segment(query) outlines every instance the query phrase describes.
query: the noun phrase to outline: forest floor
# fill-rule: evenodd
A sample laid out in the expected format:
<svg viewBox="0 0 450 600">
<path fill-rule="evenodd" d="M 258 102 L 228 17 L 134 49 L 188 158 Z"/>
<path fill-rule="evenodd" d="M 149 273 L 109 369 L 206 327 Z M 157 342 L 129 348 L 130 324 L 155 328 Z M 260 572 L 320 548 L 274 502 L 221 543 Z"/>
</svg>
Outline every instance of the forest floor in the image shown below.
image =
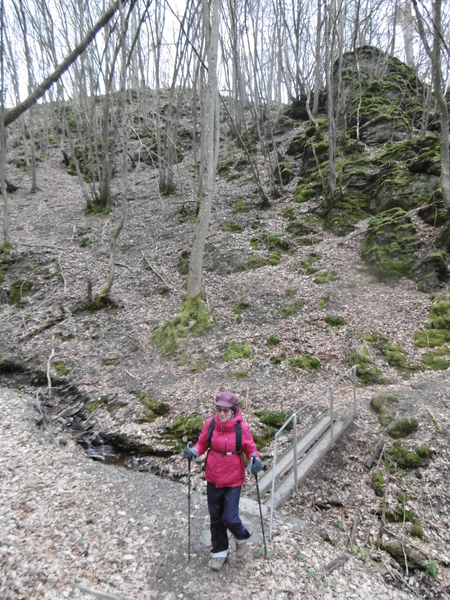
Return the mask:
<svg viewBox="0 0 450 600">
<path fill-rule="evenodd" d="M 360 259 L 360 231 L 341 239 L 324 229 L 316 215 L 317 200 L 293 205 L 294 180 L 268 210 L 260 211 L 254 184 L 245 172 L 233 181 L 219 176 L 205 257 L 204 287 L 207 306 L 215 312 L 215 325 L 204 337 L 183 339 L 176 358 L 165 358 L 149 342 L 152 331 L 179 312 L 186 278 L 178 269 L 179 261 L 190 248 L 194 225 L 188 215 L 195 209 L 196 193 L 193 159 L 188 154 L 176 170 L 177 193 L 166 199 L 158 194 L 157 172 L 144 164 L 131 174 L 128 219 L 120 240 L 110 305 L 101 311 L 86 311 L 87 281 L 91 280 L 95 297 L 106 280 L 110 234 L 120 217 L 120 179 L 115 180 L 113 212 L 104 217 L 84 215 L 85 203 L 75 179 L 66 173 L 58 149 L 50 149 L 48 158 L 38 166 L 38 193 L 29 195 L 29 175 L 9 164 L 7 176 L 21 187 L 10 198 L 13 261 L 0 288 L 2 385 L 21 391 L 1 390 L 1 490 L 0 595 L 6 599 L 92 597 L 75 589 L 76 585 L 130 598 L 369 598 L 450 598 L 450 554 L 448 486 L 450 459 L 449 373 L 422 370 L 423 349 L 414 347 L 414 332 L 424 331 L 432 299 L 407 278 L 390 285 L 374 278 Z M 269 559 L 260 557 L 261 542 L 240 565 L 231 557 L 222 574 L 211 574 L 206 567 L 208 552 L 198 541 L 208 525 L 201 464 L 194 465 L 193 558 L 187 564 L 186 463 L 179 455 L 163 458 L 166 428 L 180 416 L 195 412 L 205 419 L 212 414 L 214 394 L 221 388 L 238 393 L 245 420 L 258 435 L 265 431 L 255 413 L 263 409 L 290 414 L 329 386 L 348 368 L 349 353 L 364 344 L 362 336 L 377 330 L 405 352 L 410 369 L 403 371 L 387 364 L 382 353 L 368 347 L 372 359 L 383 377 L 383 383 L 357 389 L 357 416 L 351 428 L 276 518 Z M 419 429 L 406 440 L 414 447 L 426 444 L 432 457 L 419 471 L 387 470 L 385 497 L 377 498 L 365 463 L 384 432 L 369 401 L 386 392 L 400 395 L 399 413 L 418 418 Z M 92 461 L 71 437 L 72 412 L 79 402 L 90 404 L 88 437 L 92 442 L 98 433 L 121 433 L 155 450 L 145 463 L 128 460 L 126 470 Z M 428 571 L 401 569 L 381 548 L 394 539 L 405 540 L 424 555 Z M 399 491 L 406 494 L 405 510 L 414 511 L 423 530 L 422 538 L 413 537 L 406 521 L 386 524 L 380 549 L 377 544 L 382 508 L 397 510 Z M 286 232 L 285 208 L 314 230 L 314 246 L 304 246 Z M 270 264 L 264 238 L 278 234 L 292 245 L 276 266 Z M 144 394 L 170 406 L 168 415 L 145 422 L 146 408 L 139 398 Z M 252 356 L 233 361 L 223 360 L 229 341 L 246 342 Z M 308 355 L 321 360 L 318 371 L 291 367 L 288 359 Z M 352 400 L 351 384 L 336 389 L 336 409 L 348 408 Z M 413 216 L 426 249 L 436 231 Z M 324 568 L 344 552 L 350 556 L 343 566 L 322 578 Z M 236 271 L 254 255 L 265 261 L 266 267 Z M 334 328 L 325 321 L 327 315 L 344 317 L 343 325 Z M 240 234 L 222 230 L 223 224 L 240 224 Z M 272 444 L 262 450 L 263 461 L 271 464 Z M 55 389 L 51 397 L 47 390 L 47 365 Z M 20 290 L 17 304 L 9 303 L 14 285 Z M 271 335 L 279 338 L 276 346 L 266 344 Z M 36 429 L 36 421 L 45 422 L 48 429 Z M 238 162 L 239 152 L 233 145 L 232 156 Z"/>
</svg>

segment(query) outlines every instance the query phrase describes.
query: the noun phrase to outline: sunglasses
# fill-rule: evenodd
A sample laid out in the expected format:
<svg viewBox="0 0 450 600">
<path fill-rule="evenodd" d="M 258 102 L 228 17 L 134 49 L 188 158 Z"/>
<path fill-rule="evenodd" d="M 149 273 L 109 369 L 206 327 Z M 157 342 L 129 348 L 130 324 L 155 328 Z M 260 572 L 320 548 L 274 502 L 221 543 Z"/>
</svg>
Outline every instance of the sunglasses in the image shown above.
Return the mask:
<svg viewBox="0 0 450 600">
<path fill-rule="evenodd" d="M 231 411 L 231 409 L 229 408 L 222 408 L 218 407 L 217 410 L 217 412 L 222 413 L 227 413 Z"/>
</svg>

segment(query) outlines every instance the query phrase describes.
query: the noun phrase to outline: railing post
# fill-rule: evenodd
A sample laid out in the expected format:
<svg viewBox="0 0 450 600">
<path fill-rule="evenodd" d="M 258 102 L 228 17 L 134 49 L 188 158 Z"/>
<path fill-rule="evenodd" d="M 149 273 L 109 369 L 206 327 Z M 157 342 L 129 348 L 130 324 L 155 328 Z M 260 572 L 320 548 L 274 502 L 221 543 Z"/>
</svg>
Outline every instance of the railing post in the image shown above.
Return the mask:
<svg viewBox="0 0 450 600">
<path fill-rule="evenodd" d="M 297 444 L 297 414 L 294 414 L 293 423 L 293 436 L 294 444 L 293 448 L 294 466 L 294 488 L 296 495 L 298 492 L 298 467 Z"/>
<path fill-rule="evenodd" d="M 269 535 L 269 540 L 272 540 L 272 530 L 273 522 L 274 502 L 275 483 L 276 475 L 276 466 L 277 444 L 277 435 L 275 435 L 274 450 L 274 454 L 272 479 L 271 500 L 270 516 Z"/>
<path fill-rule="evenodd" d="M 334 444 L 334 416 L 333 389 L 333 385 L 331 385 L 330 390 L 330 407 L 331 427 L 331 448 L 333 448 Z"/>
<path fill-rule="evenodd" d="M 354 395 L 353 410 L 353 414 L 354 418 L 356 415 L 356 371 L 357 365 L 356 365 L 352 367 L 353 374 L 352 372 L 353 378 L 353 391 Z"/>
</svg>

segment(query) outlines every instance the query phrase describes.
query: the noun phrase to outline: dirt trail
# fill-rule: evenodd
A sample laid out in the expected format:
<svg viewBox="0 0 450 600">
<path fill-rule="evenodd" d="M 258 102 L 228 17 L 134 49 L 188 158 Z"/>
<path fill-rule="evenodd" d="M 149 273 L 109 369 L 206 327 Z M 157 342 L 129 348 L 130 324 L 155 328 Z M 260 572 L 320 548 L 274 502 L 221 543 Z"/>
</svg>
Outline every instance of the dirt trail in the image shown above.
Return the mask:
<svg viewBox="0 0 450 600">
<path fill-rule="evenodd" d="M 157 598 L 242 599 L 252 597 L 264 599 L 307 598 L 404 598 L 423 597 L 390 585 L 383 563 L 352 557 L 329 577 L 322 581 L 316 575 L 343 551 L 314 535 L 307 537 L 292 524 L 287 513 L 277 513 L 274 540 L 268 544 L 270 557 L 265 561 L 261 556 L 262 543 L 254 544 L 243 561 L 237 562 L 233 551 L 222 573 L 213 573 L 207 568 L 208 550 L 199 540 L 208 527 L 206 497 L 194 490 L 192 498 L 192 561 L 187 563 L 187 489 L 185 485 L 161 479 L 151 474 L 131 471 L 93 462 L 71 441 L 36 427 L 37 412 L 34 398 L 1 388 L 0 455 L 1 492 L 0 541 L 0 597 L 5 600 L 48 598 L 107 599 L 107 594 L 136 600 Z M 437 386 L 441 391 L 446 383 L 441 381 Z M 435 585 L 435 594 L 444 587 Z M 96 591 L 98 596 L 88 593 L 87 589 Z M 449 597 L 442 595 L 428 596 L 438 598 Z"/>
</svg>

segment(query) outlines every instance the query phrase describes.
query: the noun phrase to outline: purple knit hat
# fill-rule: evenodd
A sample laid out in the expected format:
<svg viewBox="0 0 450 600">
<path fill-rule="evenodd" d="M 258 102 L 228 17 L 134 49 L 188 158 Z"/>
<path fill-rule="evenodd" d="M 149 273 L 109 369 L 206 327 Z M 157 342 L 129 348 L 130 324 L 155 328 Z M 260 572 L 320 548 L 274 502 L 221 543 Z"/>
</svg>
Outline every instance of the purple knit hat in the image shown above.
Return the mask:
<svg viewBox="0 0 450 600">
<path fill-rule="evenodd" d="M 216 396 L 216 406 L 233 409 L 235 412 L 238 408 L 238 397 L 231 392 L 227 391 L 222 391 L 224 392 L 219 392 Z"/>
</svg>

